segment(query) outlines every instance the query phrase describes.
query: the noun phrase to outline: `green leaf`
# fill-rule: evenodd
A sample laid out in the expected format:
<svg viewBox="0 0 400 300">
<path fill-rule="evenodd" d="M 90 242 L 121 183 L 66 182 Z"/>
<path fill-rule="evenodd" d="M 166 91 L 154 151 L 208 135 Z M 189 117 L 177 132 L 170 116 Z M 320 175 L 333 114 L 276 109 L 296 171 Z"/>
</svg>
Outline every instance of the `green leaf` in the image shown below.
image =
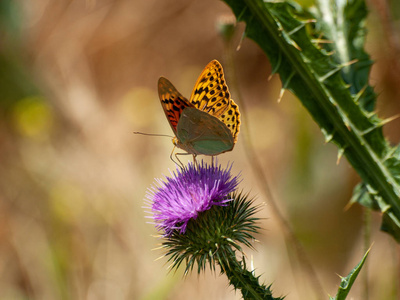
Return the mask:
<svg viewBox="0 0 400 300">
<path fill-rule="evenodd" d="M 383 215 L 384 225 L 388 225 L 388 232 L 400 243 L 400 152 L 398 148 L 391 148 L 383 136 L 382 127 L 385 123 L 372 112 L 376 98 L 372 88 L 367 84 L 371 62 L 368 55 L 363 50 L 365 32 L 364 21 L 366 12 L 364 0 L 333 1 L 321 0 L 321 8 L 316 12 L 302 10 L 300 6 L 290 2 L 266 2 L 262 0 L 224 0 L 232 9 L 238 20 L 246 23 L 246 36 L 255 41 L 267 55 L 275 73 L 279 73 L 283 88 L 291 91 L 296 95 L 321 129 L 326 141 L 336 144 L 340 154 L 344 155 L 363 180 L 367 192 Z M 329 43 L 320 43 L 318 37 L 324 37 Z M 362 198 L 353 197 L 353 199 L 366 199 Z"/>
<path fill-rule="evenodd" d="M 372 63 L 369 56 L 363 49 L 365 41 L 366 32 L 365 25 L 365 19 L 367 16 L 367 8 L 364 0 L 350 0 L 346 1 L 326 0 L 317 0 L 318 5 L 316 15 L 318 22 L 319 31 L 324 33 L 324 37 L 330 41 L 335 41 L 335 43 L 330 43 L 324 44 L 327 49 L 333 53 L 332 58 L 339 64 L 345 64 L 352 61 L 353 63 L 343 68 L 341 74 L 345 82 L 349 84 L 349 90 L 352 95 L 358 96 L 358 101 L 362 108 L 370 112 L 374 110 L 376 96 L 372 87 L 368 85 L 369 74 Z"/>
<path fill-rule="evenodd" d="M 368 208 L 375 210 L 379 210 L 379 206 L 377 202 L 373 196 L 372 198 L 369 192 L 368 193 L 368 188 L 364 183 L 360 183 L 354 188 L 353 193 L 353 195 L 350 201 L 350 205 L 357 202 L 362 205 Z"/>
<path fill-rule="evenodd" d="M 337 294 L 335 298 L 330 297 L 331 300 L 342 300 L 346 299 L 347 296 L 350 291 L 351 288 L 362 268 L 367 257 L 369 253 L 369 249 L 365 254 L 364 256 L 357 266 L 350 272 L 348 276 L 341 279 L 341 281 Z"/>
</svg>

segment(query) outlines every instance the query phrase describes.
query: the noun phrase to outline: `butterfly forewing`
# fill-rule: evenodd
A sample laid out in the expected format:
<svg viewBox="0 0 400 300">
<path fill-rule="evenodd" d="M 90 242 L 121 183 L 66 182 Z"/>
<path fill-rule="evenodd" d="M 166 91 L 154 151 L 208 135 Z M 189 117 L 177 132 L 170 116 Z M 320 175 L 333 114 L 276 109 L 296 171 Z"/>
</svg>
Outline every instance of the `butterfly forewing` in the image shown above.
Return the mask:
<svg viewBox="0 0 400 300">
<path fill-rule="evenodd" d="M 193 90 L 190 101 L 195 107 L 208 113 L 216 117 L 226 125 L 232 133 L 235 143 L 236 143 L 240 125 L 240 113 L 237 104 L 230 98 L 230 94 L 225 79 L 222 66 L 217 60 L 213 60 L 208 64 L 200 75 Z"/>
<path fill-rule="evenodd" d="M 170 125 L 176 134 L 178 124 L 180 117 L 181 113 L 184 108 L 193 106 L 188 100 L 179 93 L 169 80 L 163 77 L 159 77 L 158 86 L 159 97 L 163 108 Z"/>
<path fill-rule="evenodd" d="M 205 68 L 200 75 L 196 83 L 191 96 L 190 101 L 195 107 L 212 115 L 218 118 L 218 117 L 222 115 L 227 108 L 230 102 L 230 94 L 225 81 L 223 70 L 221 64 L 216 60 L 212 60 Z"/>
</svg>

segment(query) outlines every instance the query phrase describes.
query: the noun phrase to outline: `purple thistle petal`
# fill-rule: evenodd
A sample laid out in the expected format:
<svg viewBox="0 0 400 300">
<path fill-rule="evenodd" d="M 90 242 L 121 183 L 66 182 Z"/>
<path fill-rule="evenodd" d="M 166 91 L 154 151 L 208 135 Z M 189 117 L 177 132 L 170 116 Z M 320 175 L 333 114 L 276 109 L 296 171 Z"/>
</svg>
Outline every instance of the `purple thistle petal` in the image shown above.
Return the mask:
<svg viewBox="0 0 400 300">
<path fill-rule="evenodd" d="M 177 168 L 176 172 L 171 173 L 172 177 L 165 177 L 166 180 L 156 179 L 154 185 L 149 188 L 146 197 L 146 201 L 152 211 L 152 217 L 158 229 L 163 230 L 167 236 L 174 230 L 178 230 L 182 233 L 186 232 L 186 227 L 190 219 L 196 219 L 199 213 L 208 210 L 214 205 L 224 205 L 233 199 L 226 199 L 227 195 L 235 190 L 239 182 L 238 176 L 233 177 L 230 173 L 232 165 L 228 166 L 225 170 L 220 167 L 213 167 L 202 162 L 197 168 L 193 164 L 189 164 L 187 168 L 181 169 Z"/>
</svg>

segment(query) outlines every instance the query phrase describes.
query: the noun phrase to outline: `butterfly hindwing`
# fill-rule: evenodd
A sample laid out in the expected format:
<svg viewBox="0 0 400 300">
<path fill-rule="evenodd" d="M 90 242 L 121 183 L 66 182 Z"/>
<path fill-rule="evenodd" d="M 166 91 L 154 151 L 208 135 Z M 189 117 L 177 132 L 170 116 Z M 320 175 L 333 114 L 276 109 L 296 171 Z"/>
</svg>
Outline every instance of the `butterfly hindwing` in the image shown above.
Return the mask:
<svg viewBox="0 0 400 300">
<path fill-rule="evenodd" d="M 219 120 L 223 122 L 228 128 L 230 130 L 233 137 L 234 143 L 236 143 L 240 128 L 241 121 L 240 120 L 240 114 L 238 106 L 235 102 L 234 102 L 232 98 L 228 107 L 224 112 L 219 118 Z"/>
<path fill-rule="evenodd" d="M 193 106 L 188 100 L 179 93 L 169 80 L 163 77 L 159 77 L 158 86 L 159 97 L 163 108 L 170 125 L 176 134 L 177 129 L 177 125 L 179 121 L 181 113 L 184 108 Z"/>
<path fill-rule="evenodd" d="M 194 154 L 215 155 L 232 150 L 234 143 L 233 137 L 227 126 L 221 121 L 205 112 L 199 110 L 195 108 L 185 108 L 182 113 L 177 128 L 177 138 L 182 144 L 186 146 L 185 150 Z"/>
</svg>

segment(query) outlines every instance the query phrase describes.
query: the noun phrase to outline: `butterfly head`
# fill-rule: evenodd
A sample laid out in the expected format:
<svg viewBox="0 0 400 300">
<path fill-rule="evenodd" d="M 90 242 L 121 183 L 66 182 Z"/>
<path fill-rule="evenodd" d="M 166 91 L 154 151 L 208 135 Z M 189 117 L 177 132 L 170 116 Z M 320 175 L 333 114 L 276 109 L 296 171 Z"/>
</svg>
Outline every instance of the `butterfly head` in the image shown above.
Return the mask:
<svg viewBox="0 0 400 300">
<path fill-rule="evenodd" d="M 179 143 L 180 144 L 177 138 L 178 137 L 174 137 L 172 140 L 172 144 L 173 142 L 174 146 L 179 147 Z"/>
<path fill-rule="evenodd" d="M 179 148 L 187 152 L 187 153 L 195 155 L 202 154 L 201 152 L 196 151 L 191 144 L 192 143 L 183 143 L 176 137 L 175 136 L 172 140 L 173 143 L 175 147 Z"/>
<path fill-rule="evenodd" d="M 175 136 L 172 140 L 173 145 L 178 148 L 182 149 L 189 153 L 192 153 L 191 149 L 188 147 L 189 146 L 184 144 L 176 137 Z"/>
</svg>

